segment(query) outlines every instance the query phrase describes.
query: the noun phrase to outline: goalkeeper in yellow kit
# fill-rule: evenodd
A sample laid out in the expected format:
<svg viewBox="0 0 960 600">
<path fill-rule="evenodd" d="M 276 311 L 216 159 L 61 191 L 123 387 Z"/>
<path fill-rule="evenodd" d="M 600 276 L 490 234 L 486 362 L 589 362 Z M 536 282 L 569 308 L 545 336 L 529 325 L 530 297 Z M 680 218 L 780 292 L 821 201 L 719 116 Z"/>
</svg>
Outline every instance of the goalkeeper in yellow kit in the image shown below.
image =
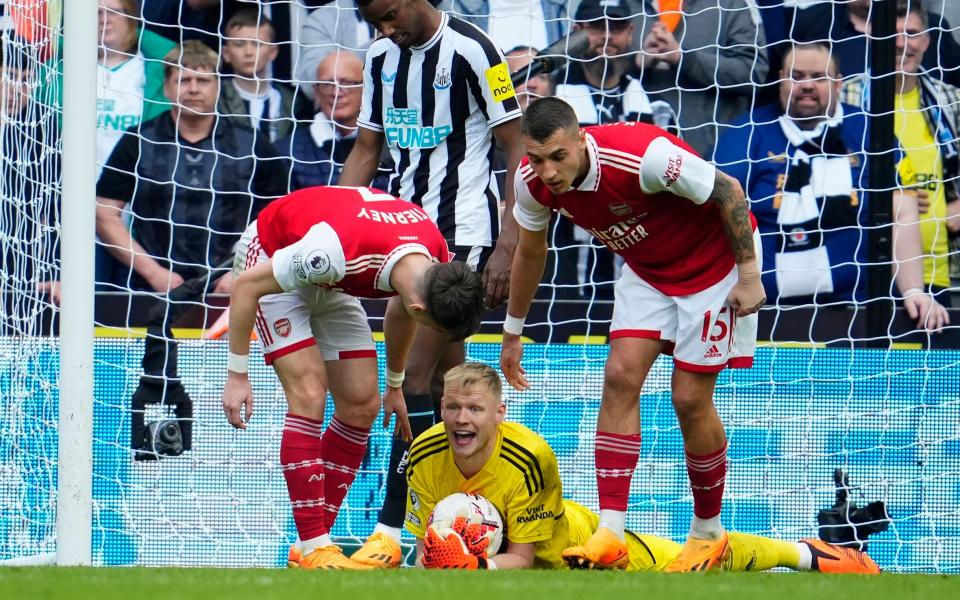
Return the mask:
<svg viewBox="0 0 960 600">
<path fill-rule="evenodd" d="M 506 422 L 499 375 L 486 364 L 468 363 L 450 369 L 444 379 L 442 421 L 418 437 L 411 447 L 406 470 L 409 486 L 405 527 L 417 537 L 417 563 L 429 568 L 505 569 L 512 568 L 593 568 L 575 558 L 563 559 L 562 550 L 585 543 L 597 528 L 598 516 L 576 502 L 564 500 L 556 457 L 546 440 L 521 424 Z M 722 568 L 739 571 L 759 571 L 778 567 L 829 572 L 876 573 L 880 570 L 867 554 L 816 540 L 803 540 L 796 543 L 731 532 Z M 438 530 L 427 522 L 437 502 L 455 492 L 475 493 L 486 497 L 499 511 L 504 521 L 504 540 L 498 555 L 486 558 L 487 538 L 479 534 L 479 525 L 457 518 L 452 530 Z M 662 571 L 680 552 L 682 545 L 663 538 L 627 532 L 626 539 L 629 551 L 627 570 Z"/>
</svg>

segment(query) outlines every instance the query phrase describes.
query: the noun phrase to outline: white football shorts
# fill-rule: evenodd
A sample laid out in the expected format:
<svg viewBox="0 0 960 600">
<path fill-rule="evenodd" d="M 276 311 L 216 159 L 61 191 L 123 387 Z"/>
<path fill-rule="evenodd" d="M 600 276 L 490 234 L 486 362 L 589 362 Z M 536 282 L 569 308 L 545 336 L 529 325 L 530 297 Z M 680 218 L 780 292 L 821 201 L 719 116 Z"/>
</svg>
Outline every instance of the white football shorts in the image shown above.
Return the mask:
<svg viewBox="0 0 960 600">
<path fill-rule="evenodd" d="M 737 282 L 738 274 L 736 266 L 719 282 L 701 292 L 684 296 L 667 296 L 651 286 L 636 274 L 628 265 L 624 265 L 621 276 L 615 286 L 615 300 L 610 333 L 610 339 L 634 337 L 666 341 L 664 352 L 672 355 L 676 367 L 691 372 L 715 373 L 727 368 L 748 368 L 752 366 L 757 334 L 758 314 L 738 318 L 727 302 L 727 296 Z"/>
</svg>

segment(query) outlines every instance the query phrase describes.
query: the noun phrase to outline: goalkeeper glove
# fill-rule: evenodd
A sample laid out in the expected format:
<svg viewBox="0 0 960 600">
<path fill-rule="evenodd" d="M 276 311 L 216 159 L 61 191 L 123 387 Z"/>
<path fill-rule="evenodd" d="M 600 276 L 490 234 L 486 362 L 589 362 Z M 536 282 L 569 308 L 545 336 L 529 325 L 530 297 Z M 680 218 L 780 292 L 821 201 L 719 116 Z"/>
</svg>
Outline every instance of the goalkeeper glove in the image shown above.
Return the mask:
<svg viewBox="0 0 960 600">
<path fill-rule="evenodd" d="M 422 561 L 424 567 L 434 569 L 465 569 L 474 570 L 487 568 L 487 561 L 485 557 L 471 554 L 460 535 L 451 529 L 445 528 L 439 530 L 432 526 L 428 526 L 424 541 L 424 549 Z"/>
<path fill-rule="evenodd" d="M 490 531 L 483 531 L 483 519 L 481 515 L 471 512 L 465 508 L 458 511 L 451 527 L 453 531 L 459 535 L 469 553 L 478 557 L 487 558 L 487 550 L 494 534 Z"/>
</svg>

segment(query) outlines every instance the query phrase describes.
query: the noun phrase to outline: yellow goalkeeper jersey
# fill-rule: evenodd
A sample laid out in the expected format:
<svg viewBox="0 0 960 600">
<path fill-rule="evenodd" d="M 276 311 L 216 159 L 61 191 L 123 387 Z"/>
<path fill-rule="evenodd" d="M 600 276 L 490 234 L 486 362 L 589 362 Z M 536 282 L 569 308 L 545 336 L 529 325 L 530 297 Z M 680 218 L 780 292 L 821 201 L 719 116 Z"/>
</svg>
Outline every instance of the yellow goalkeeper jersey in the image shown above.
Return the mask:
<svg viewBox="0 0 960 600">
<path fill-rule="evenodd" d="M 473 478 L 465 478 L 456 466 L 442 423 L 435 425 L 417 438 L 411 446 L 406 471 L 409 484 L 405 527 L 418 538 L 423 538 L 430 514 L 440 499 L 458 492 L 480 494 L 494 504 L 504 521 L 504 541 L 536 544 L 535 568 L 565 568 L 560 554 L 566 547 L 583 544 L 596 529 L 598 516 L 576 502 L 563 499 L 562 485 L 555 454 L 542 437 L 521 424 L 506 422 L 500 425 L 495 450 L 487 463 Z M 659 570 L 679 553 L 680 545 L 664 539 L 627 532 L 631 570 Z"/>
</svg>

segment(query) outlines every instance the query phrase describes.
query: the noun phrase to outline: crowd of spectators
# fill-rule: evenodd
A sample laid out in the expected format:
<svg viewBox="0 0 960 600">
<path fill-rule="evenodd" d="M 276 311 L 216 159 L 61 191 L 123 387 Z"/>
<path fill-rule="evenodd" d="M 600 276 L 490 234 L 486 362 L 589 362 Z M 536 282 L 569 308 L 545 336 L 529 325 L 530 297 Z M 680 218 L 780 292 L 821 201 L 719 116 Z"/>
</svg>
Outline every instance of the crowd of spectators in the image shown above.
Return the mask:
<svg viewBox="0 0 960 600">
<path fill-rule="evenodd" d="M 555 95 L 571 103 L 583 126 L 634 120 L 652 122 L 680 135 L 691 147 L 740 180 L 752 202 L 764 243 L 764 280 L 770 304 L 831 304 L 865 300 L 867 187 L 869 0 L 826 2 L 766 0 L 430 0 L 440 8 L 487 31 L 505 53 L 511 72 L 523 71 L 539 50 L 575 30 L 587 32 L 588 49 L 551 74 L 537 74 L 516 89 L 522 108 L 532 98 Z M 365 50 L 378 33 L 362 19 L 352 0 L 99 0 L 97 289 L 150 291 L 162 296 L 190 279 L 205 278 L 204 291 L 223 291 L 222 267 L 243 227 L 271 198 L 305 186 L 336 184 L 342 165 L 354 142 L 362 92 Z M 960 269 L 953 234 L 960 229 L 959 201 L 960 49 L 949 21 L 920 0 L 899 0 L 896 109 L 898 182 L 895 228 L 900 261 L 891 293 L 908 300 L 920 293 L 949 307 Z M 563 218 L 552 225 L 552 248 L 545 289 L 556 299 L 611 299 L 619 260 Z M 25 75 L 4 61 L 4 128 L 14 132 L 16 115 L 29 100 L 15 89 Z M 5 164 L 5 194 L 33 195 Z M 5 32 L 4 47 L 14 47 L 17 31 Z"/>
</svg>

